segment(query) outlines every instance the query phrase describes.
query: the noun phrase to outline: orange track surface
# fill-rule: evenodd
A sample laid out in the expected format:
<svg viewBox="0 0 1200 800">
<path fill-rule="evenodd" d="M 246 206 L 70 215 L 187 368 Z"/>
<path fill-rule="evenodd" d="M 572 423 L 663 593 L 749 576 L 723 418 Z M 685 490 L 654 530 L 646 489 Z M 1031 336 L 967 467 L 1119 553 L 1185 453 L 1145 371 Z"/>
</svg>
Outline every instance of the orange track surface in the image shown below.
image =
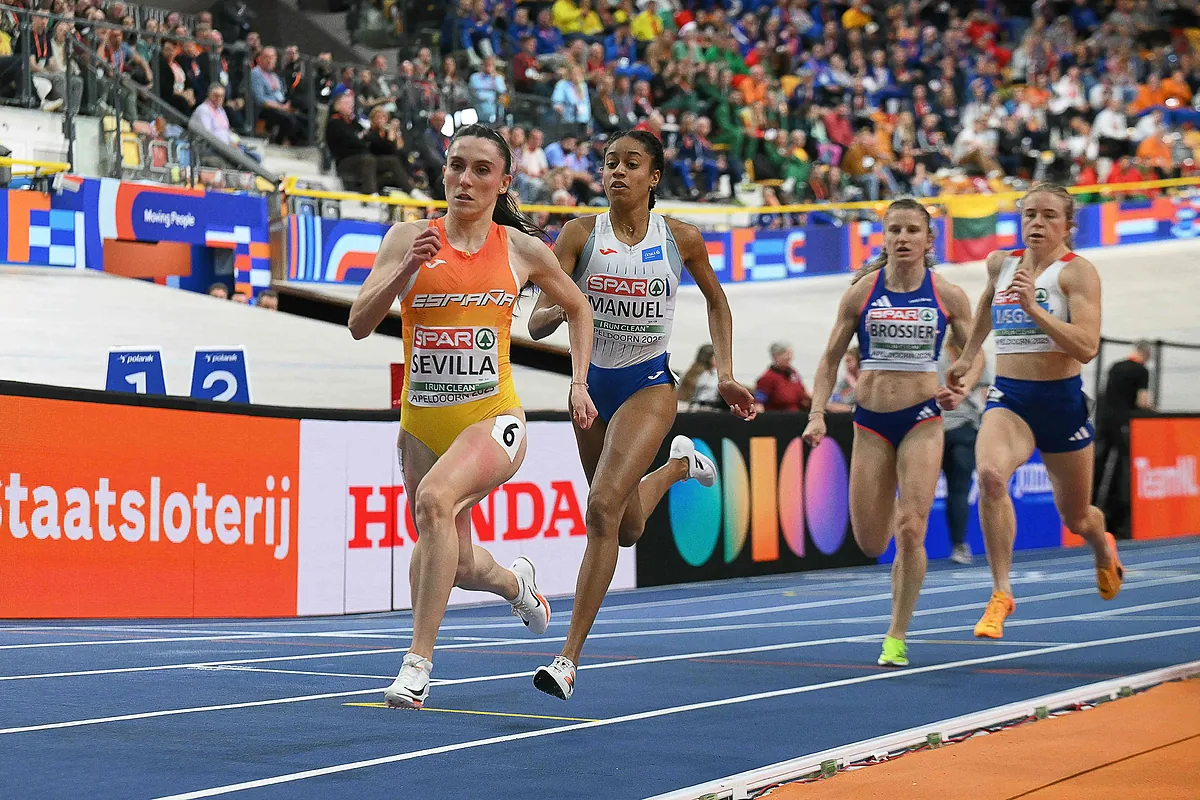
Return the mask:
<svg viewBox="0 0 1200 800">
<path fill-rule="evenodd" d="M 940 748 L 906 755 L 895 761 L 848 772 L 811 784 L 788 784 L 765 795 L 772 800 L 1053 800 L 1095 800 L 1102 797 L 1123 800 L 1197 800 L 1200 796 L 1200 679 L 1162 685 L 1130 698 Z"/>
</svg>

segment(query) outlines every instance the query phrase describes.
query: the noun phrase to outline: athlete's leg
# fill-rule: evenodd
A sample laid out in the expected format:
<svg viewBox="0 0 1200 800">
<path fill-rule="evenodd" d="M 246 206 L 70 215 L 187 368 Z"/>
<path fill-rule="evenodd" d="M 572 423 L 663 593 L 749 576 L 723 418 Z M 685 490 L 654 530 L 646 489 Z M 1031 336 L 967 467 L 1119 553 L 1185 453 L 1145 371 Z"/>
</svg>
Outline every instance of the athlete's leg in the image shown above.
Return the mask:
<svg viewBox="0 0 1200 800">
<path fill-rule="evenodd" d="M 1017 468 L 1028 461 L 1035 448 L 1034 436 L 1028 425 L 1016 414 L 1007 409 L 993 407 L 984 414 L 976 444 L 976 458 L 979 488 L 979 515 L 988 560 L 992 574 L 994 591 L 1011 595 L 1010 575 L 1016 528 L 1015 512 L 1008 489 L 1009 481 Z"/>
<path fill-rule="evenodd" d="M 460 571 L 460 535 L 456 519 L 480 498 L 512 477 L 524 458 L 527 443 L 523 438 L 514 458 L 510 458 L 500 443 L 493 438 L 494 420 L 489 419 L 470 426 L 462 431 L 444 455 L 433 463 L 424 474 L 420 474 L 420 448 L 424 448 L 426 455 L 432 455 L 424 444 L 411 435 L 404 435 L 406 485 L 410 486 L 410 501 L 419 539 L 413 550 L 410 573 L 419 579 L 413 584 L 413 637 L 409 652 L 431 660 L 438 629 L 446 609 L 450 592 Z M 483 568 L 488 589 L 504 596 L 513 588 L 496 576 L 485 560 Z M 476 576 L 474 552 L 466 572 Z"/>
<path fill-rule="evenodd" d="M 454 586 L 465 590 L 489 592 L 498 595 L 510 603 L 517 599 L 520 587 L 516 577 L 512 570 L 500 566 L 488 550 L 474 543 L 471 532 L 471 509 L 480 501 L 476 499 L 459 513 L 455 519 L 459 557 L 454 579 Z"/>
<path fill-rule="evenodd" d="M 888 636 L 903 640 L 914 613 L 927 568 L 925 536 L 941 468 L 944 431 L 939 421 L 916 425 L 903 439 L 896 455 L 896 471 L 900 497 L 895 512 L 894 529 L 896 556 L 892 573 L 892 618 Z"/>
<path fill-rule="evenodd" d="M 986 552 L 993 579 L 993 591 L 983 615 L 974 630 L 975 637 L 1002 638 L 1004 621 L 1015 609 L 1010 580 L 1013 548 L 1016 534 L 1015 512 L 1008 490 L 1009 481 L 1017 468 L 1028 460 L 1035 448 L 1034 435 L 1026 422 L 1008 408 L 992 407 L 985 411 L 976 444 L 976 457 L 979 487 L 979 514 Z"/>
<path fill-rule="evenodd" d="M 1051 482 L 1056 506 L 1063 523 L 1068 529 L 1085 539 L 1093 550 L 1101 594 L 1104 599 L 1113 599 L 1119 590 L 1123 574 L 1115 557 L 1115 542 L 1110 545 L 1103 512 L 1091 503 L 1094 462 L 1093 446 L 1089 445 L 1079 450 L 1060 453 L 1043 453 L 1042 458 Z"/>
<path fill-rule="evenodd" d="M 636 544 L 644 532 L 646 521 L 672 485 L 689 477 L 689 467 L 685 459 L 669 458 L 665 464 L 642 478 L 636 491 L 627 504 L 619 527 L 619 542 L 622 547 L 630 547 Z"/>
<path fill-rule="evenodd" d="M 896 493 L 896 452 L 889 441 L 873 431 L 855 425 L 849 484 L 850 518 L 855 539 L 863 553 L 871 558 L 877 558 L 885 552 L 892 533 L 893 515 Z"/>
<path fill-rule="evenodd" d="M 579 573 L 571 622 L 561 655 L 577 664 L 584 643 L 611 582 L 617 564 L 620 522 L 640 480 L 652 462 L 673 422 L 676 399 L 674 387 L 666 384 L 640 390 L 624 402 L 607 424 L 602 451 L 592 477 L 586 509 L 587 545 Z"/>
</svg>

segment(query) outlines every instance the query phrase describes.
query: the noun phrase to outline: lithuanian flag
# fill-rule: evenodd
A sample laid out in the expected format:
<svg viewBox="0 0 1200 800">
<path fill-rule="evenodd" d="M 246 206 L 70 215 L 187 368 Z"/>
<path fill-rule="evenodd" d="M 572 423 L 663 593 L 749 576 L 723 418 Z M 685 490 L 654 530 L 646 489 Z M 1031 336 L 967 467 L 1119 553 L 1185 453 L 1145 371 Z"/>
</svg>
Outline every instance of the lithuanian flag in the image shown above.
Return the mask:
<svg viewBox="0 0 1200 800">
<path fill-rule="evenodd" d="M 986 195 L 954 195 L 946 198 L 945 204 L 950 221 L 947 248 L 948 261 L 958 263 L 985 259 L 990 251 L 996 248 L 999 202 L 995 197 Z"/>
</svg>

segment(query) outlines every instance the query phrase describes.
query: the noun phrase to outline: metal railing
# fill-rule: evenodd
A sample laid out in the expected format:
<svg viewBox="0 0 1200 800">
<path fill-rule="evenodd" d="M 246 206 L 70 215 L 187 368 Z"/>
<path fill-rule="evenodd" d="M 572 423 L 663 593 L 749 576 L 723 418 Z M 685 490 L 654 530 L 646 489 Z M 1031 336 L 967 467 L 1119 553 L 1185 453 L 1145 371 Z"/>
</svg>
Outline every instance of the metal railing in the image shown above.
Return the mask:
<svg viewBox="0 0 1200 800">
<path fill-rule="evenodd" d="M 115 69 L 76 39 L 70 37 L 72 56 L 84 69 L 85 89 L 96 104 L 111 112 L 103 116 L 101 143 L 103 164 L 109 177 L 130 177 L 125 160 L 126 144 L 132 142 L 140 159 L 133 177 L 148 177 L 170 183 L 213 186 L 213 180 L 203 180 L 205 169 L 240 172 L 250 180 L 238 181 L 234 188 L 250 191 L 275 191 L 282 179 L 238 149 L 219 140 L 192 118 L 186 116 L 145 87 Z M 153 120 L 154 137 L 149 140 L 152 149 L 158 142 L 165 152 L 160 164 L 153 150 L 141 152 L 140 114 L 128 119 L 126 99 L 131 97 L 135 108 L 146 109 Z M 76 114 L 73 102 L 66 102 L 65 129 L 68 146 L 68 162 L 74 165 L 75 128 Z M 107 120 L 113 120 L 112 130 L 108 129 Z M 265 182 L 266 186 L 258 184 L 258 178 Z"/>
<path fill-rule="evenodd" d="M 1150 373 L 1150 394 L 1153 407 L 1163 412 L 1195 411 L 1197 404 L 1195 398 L 1200 386 L 1200 344 L 1146 338 L 1151 347 L 1152 354 L 1148 366 Z M 1093 379 L 1093 397 L 1102 404 L 1110 368 L 1129 354 L 1136 340 L 1102 336 L 1099 352 L 1095 361 Z"/>
</svg>

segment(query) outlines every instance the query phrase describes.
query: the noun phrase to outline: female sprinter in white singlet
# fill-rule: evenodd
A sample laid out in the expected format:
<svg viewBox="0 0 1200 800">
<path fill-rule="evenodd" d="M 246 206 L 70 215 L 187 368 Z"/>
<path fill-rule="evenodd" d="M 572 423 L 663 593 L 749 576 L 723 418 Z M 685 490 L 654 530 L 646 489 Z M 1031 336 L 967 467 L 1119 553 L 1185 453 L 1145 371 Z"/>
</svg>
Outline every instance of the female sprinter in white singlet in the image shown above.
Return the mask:
<svg viewBox="0 0 1200 800">
<path fill-rule="evenodd" d="M 961 342 L 969 332 L 972 308 L 964 291 L 927 267 L 927 256 L 934 244 L 929 212 L 916 200 L 902 199 L 892 202 L 884 216 L 884 254 L 857 275 L 843 297 L 829 343 L 816 372 L 810 415 L 803 439 L 814 448 L 826 434 L 824 411 L 841 361 L 853 336 L 857 335 L 861 358 L 854 414 L 855 431 L 849 490 L 852 528 L 859 547 L 869 557 L 881 556 L 894 535 L 897 554 L 892 569 L 892 620 L 877 663 L 882 666 L 908 666 L 906 637 L 926 571 L 925 533 L 942 463 L 943 437 L 940 408 L 955 408 L 964 398 L 963 393 L 938 386 L 937 364 L 947 327 Z M 983 368 L 980 358 L 974 376 Z"/>
<path fill-rule="evenodd" d="M 977 637 L 1002 638 L 1004 621 L 1015 609 L 1010 576 L 1017 521 L 1007 487 L 1012 474 L 1038 449 L 1050 478 L 1055 502 L 1064 525 L 1087 541 L 1093 550 L 1099 595 L 1108 601 L 1118 595 L 1124 575 L 1113 536 L 1106 531 L 1103 513 L 1091 503 L 1093 480 L 1093 429 L 1080 375 L 1082 364 L 1090 362 L 1098 353 L 1101 321 L 1101 286 L 1095 266 L 1070 250 L 1075 201 L 1061 185 L 1043 184 L 1034 187 L 1020 203 L 1024 250 L 992 252 L 987 260 L 988 284 L 980 298 L 971 337 L 946 377 L 949 383 L 965 375 L 988 333 L 995 331 L 996 379 L 991 389 L 976 443 L 980 520 L 993 579 L 993 594 L 974 632 Z"/>
<path fill-rule="evenodd" d="M 603 182 L 610 206 L 608 213 L 571 220 L 561 231 L 554 248 L 562 269 L 572 276 L 589 300 L 594 314 L 595 336 L 587 383 L 599 416 L 591 429 L 575 428 L 580 457 L 590 485 L 586 514 L 588 544 L 580 569 L 570 627 L 561 655 L 535 673 L 534 682 L 538 689 L 565 700 L 573 695 L 578 657 L 614 575 L 619 546 L 633 546 L 641 536 L 647 519 L 673 482 L 694 478 L 707 487 L 715 482 L 715 467 L 686 436 L 675 436 L 666 465 L 645 475 L 675 419 L 677 397 L 667 352 L 680 276 L 686 267 L 708 302 L 710 333 L 717 360 L 718 391 L 732 412 L 746 420 L 754 416 L 753 395 L 732 377 L 732 321 L 726 298 L 709 262 L 706 245 L 697 227 L 653 213 L 654 190 L 665 169 L 663 147 L 649 132 L 630 131 L 614 134 L 604 151 Z M 543 293 L 530 317 L 529 330 L 535 340 L 550 334 L 563 319 L 563 311 Z"/>
</svg>

